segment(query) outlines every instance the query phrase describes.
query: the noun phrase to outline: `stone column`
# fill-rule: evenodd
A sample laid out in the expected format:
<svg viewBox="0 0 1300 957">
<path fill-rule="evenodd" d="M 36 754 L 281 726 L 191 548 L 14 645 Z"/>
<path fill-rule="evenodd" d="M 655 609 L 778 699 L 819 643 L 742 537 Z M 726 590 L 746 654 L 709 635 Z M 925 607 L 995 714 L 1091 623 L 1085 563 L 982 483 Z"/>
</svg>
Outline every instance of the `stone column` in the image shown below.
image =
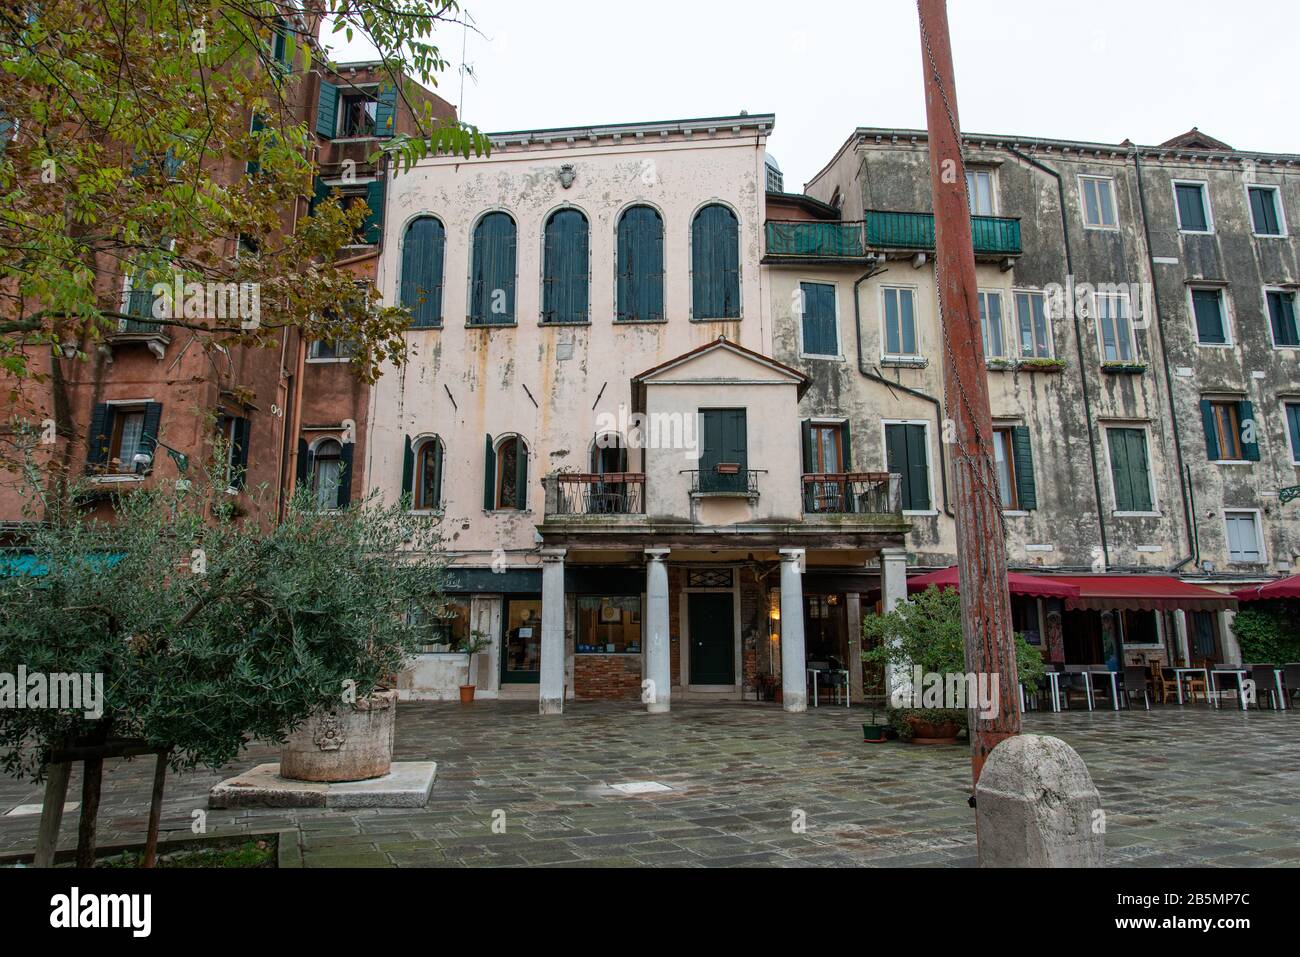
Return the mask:
<svg viewBox="0 0 1300 957">
<path fill-rule="evenodd" d="M 565 651 L 565 619 L 564 560 L 566 548 L 547 548 L 541 550 L 543 564 L 542 585 L 542 608 L 539 689 L 539 714 L 562 714 L 564 705 Z"/>
<path fill-rule="evenodd" d="M 858 592 L 848 592 L 845 597 L 845 613 L 847 621 L 847 639 L 850 700 L 865 701 L 862 659 L 862 632 L 863 620 L 861 596 Z"/>
<path fill-rule="evenodd" d="M 1240 667 L 1242 663 L 1242 657 L 1240 647 L 1232 627 L 1236 612 L 1231 610 L 1222 610 L 1219 614 L 1220 643 L 1224 659 L 1224 663 Z"/>
<path fill-rule="evenodd" d="M 1191 647 L 1189 639 L 1187 613 L 1182 609 L 1176 609 L 1175 614 L 1176 639 L 1175 644 L 1181 659 L 1176 662 L 1170 662 L 1171 667 L 1190 664 L 1190 651 Z"/>
<path fill-rule="evenodd" d="M 801 575 L 800 566 L 805 554 L 804 549 L 780 549 L 781 654 L 782 670 L 783 708 L 788 712 L 803 712 L 807 710 L 807 680 Z"/>
<path fill-rule="evenodd" d="M 649 713 L 667 713 L 670 709 L 671 685 L 671 665 L 670 618 L 668 576 L 665 560 L 670 550 L 665 548 L 644 549 L 647 560 L 647 578 L 646 585 L 647 605 L 645 625 L 645 667 L 642 699 Z"/>
<path fill-rule="evenodd" d="M 904 547 L 891 546 L 882 548 L 880 552 L 880 569 L 882 604 L 882 612 L 887 614 L 907 599 L 906 571 L 907 565 L 907 553 Z M 895 690 L 909 686 L 911 679 L 906 667 L 891 664 L 886 669 L 886 676 L 887 693 L 892 695 Z"/>
</svg>

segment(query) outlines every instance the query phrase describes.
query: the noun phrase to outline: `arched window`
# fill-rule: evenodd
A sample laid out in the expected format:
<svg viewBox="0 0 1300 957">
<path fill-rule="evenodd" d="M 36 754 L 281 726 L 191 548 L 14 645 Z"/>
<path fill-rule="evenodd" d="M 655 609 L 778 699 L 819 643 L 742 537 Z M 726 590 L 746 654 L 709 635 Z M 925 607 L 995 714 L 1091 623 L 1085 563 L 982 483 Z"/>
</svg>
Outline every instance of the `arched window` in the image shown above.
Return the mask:
<svg viewBox="0 0 1300 957">
<path fill-rule="evenodd" d="M 445 229 L 439 220 L 430 216 L 423 216 L 414 220 L 407 226 L 403 243 L 401 267 L 400 304 L 412 310 L 412 328 L 439 328 L 442 324 L 443 272 L 444 267 Z"/>
<path fill-rule="evenodd" d="M 543 273 L 543 302 L 542 321 L 548 323 L 584 323 L 589 321 L 589 228 L 587 218 L 577 209 L 561 209 L 553 213 L 548 219 L 544 228 Z"/>
<path fill-rule="evenodd" d="M 332 510 L 340 507 L 340 489 L 344 470 L 343 449 L 340 443 L 333 439 L 325 439 L 317 445 L 312 462 L 312 492 L 316 507 L 320 510 Z"/>
<path fill-rule="evenodd" d="M 508 435 L 494 442 L 492 436 L 487 435 L 485 450 L 485 475 L 484 508 L 488 510 L 501 510 L 510 509 L 525 510 L 527 506 L 528 447 L 520 436 Z"/>
<path fill-rule="evenodd" d="M 444 463 L 443 444 L 437 436 L 418 440 L 413 444 L 411 438 L 406 436 L 403 469 L 403 493 L 411 495 L 411 508 L 418 510 L 434 510 L 441 507 Z"/>
<path fill-rule="evenodd" d="M 649 206 L 639 205 L 626 209 L 620 218 L 617 231 L 617 296 L 616 321 L 658 321 L 664 318 L 663 223 L 658 211 Z"/>
<path fill-rule="evenodd" d="M 724 205 L 714 204 L 699 209 L 692 224 L 692 318 L 697 320 L 740 318 L 740 278 L 738 222 L 734 213 Z"/>
<path fill-rule="evenodd" d="M 484 216 L 474 229 L 472 255 L 469 323 L 473 325 L 509 325 L 515 322 L 516 228 L 514 220 L 505 212 L 491 212 Z"/>
</svg>

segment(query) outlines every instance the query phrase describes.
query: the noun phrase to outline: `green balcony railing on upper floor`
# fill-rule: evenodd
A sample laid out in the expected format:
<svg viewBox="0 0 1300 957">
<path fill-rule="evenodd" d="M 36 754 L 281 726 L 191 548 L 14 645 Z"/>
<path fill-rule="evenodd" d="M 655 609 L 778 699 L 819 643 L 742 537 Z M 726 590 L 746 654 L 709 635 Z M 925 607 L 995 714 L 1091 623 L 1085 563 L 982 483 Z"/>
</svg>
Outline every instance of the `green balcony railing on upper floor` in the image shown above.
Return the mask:
<svg viewBox="0 0 1300 957">
<path fill-rule="evenodd" d="M 774 221 L 769 219 L 766 223 L 766 251 L 769 256 L 789 256 L 813 258 L 863 258 L 867 254 L 863 222 Z"/>
<path fill-rule="evenodd" d="M 884 248 L 930 250 L 935 247 L 935 234 L 934 217 L 931 213 L 870 210 L 866 212 L 865 230 L 867 245 L 873 248 Z M 976 253 L 990 255 L 1019 255 L 1022 251 L 1019 219 L 972 215 L 971 220 L 973 246 Z"/>
</svg>

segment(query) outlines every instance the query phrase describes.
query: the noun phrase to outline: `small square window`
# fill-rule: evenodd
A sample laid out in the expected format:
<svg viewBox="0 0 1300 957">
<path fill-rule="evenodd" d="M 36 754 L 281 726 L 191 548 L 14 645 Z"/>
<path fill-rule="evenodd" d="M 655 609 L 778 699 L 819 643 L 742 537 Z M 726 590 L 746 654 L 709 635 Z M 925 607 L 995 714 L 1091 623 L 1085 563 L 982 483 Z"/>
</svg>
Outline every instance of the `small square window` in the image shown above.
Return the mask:
<svg viewBox="0 0 1300 957">
<path fill-rule="evenodd" d="M 1023 358 L 1050 358 L 1052 354 L 1050 330 L 1047 318 L 1046 297 L 1044 293 L 1035 291 L 1015 292 L 1015 308 L 1019 355 Z"/>
<path fill-rule="evenodd" d="M 1095 300 L 1096 304 L 1098 328 L 1102 353 L 1102 361 L 1107 363 L 1136 361 L 1136 353 L 1134 331 L 1129 317 L 1128 300 L 1124 295 L 1096 295 Z"/>
<path fill-rule="evenodd" d="M 1264 561 L 1261 532 L 1258 513 L 1251 511 L 1225 511 L 1224 515 L 1226 527 L 1229 561 L 1236 563 L 1247 563 L 1256 564 Z"/>
<path fill-rule="evenodd" d="M 1227 324 L 1222 293 L 1221 289 L 1210 289 L 1194 288 L 1191 293 L 1198 345 L 1229 345 Z"/>
<path fill-rule="evenodd" d="M 1083 216 L 1085 225 L 1094 228 L 1113 228 L 1118 226 L 1113 180 L 1104 177 L 1080 176 Z"/>
<path fill-rule="evenodd" d="M 990 170 L 968 170 L 966 173 L 970 210 L 971 215 L 990 216 L 996 215 L 996 210 L 994 184 L 994 173 Z"/>
<path fill-rule="evenodd" d="M 883 297 L 885 356 L 918 356 L 915 310 L 915 297 L 913 289 L 885 287 L 882 291 Z"/>
<path fill-rule="evenodd" d="M 1253 231 L 1256 236 L 1271 237 L 1285 236 L 1280 199 L 1280 191 L 1277 187 L 1257 186 L 1249 186 L 1248 193 Z"/>
<path fill-rule="evenodd" d="M 1187 183 L 1177 182 L 1174 186 L 1179 229 L 1184 232 L 1207 233 L 1212 231 L 1208 200 L 1204 183 Z"/>
<path fill-rule="evenodd" d="M 984 353 L 986 358 L 1006 358 L 1007 352 L 1004 337 L 1002 299 L 1001 293 L 994 291 L 979 291 L 978 297 Z"/>
<path fill-rule="evenodd" d="M 1297 324 L 1296 305 L 1296 293 L 1288 290 L 1266 290 L 1266 300 L 1274 346 L 1279 347 L 1300 347 L 1300 328 Z"/>
</svg>

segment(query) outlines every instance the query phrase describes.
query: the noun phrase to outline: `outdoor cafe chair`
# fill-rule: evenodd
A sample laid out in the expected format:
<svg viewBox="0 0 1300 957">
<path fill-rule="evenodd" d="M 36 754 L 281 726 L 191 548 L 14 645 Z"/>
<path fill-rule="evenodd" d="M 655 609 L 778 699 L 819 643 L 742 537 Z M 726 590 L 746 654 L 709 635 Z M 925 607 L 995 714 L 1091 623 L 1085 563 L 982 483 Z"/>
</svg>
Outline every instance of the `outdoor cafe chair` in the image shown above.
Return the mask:
<svg viewBox="0 0 1300 957">
<path fill-rule="evenodd" d="M 1131 709 L 1133 696 L 1140 692 L 1143 697 L 1146 710 L 1151 710 L 1151 676 L 1147 669 L 1139 665 L 1135 666 L 1130 665 L 1124 667 L 1118 677 L 1120 690 L 1127 707 Z"/>
<path fill-rule="evenodd" d="M 1300 698 L 1300 662 L 1286 663 L 1283 667 L 1283 682 L 1285 694 L 1290 698 Z"/>
<path fill-rule="evenodd" d="M 1195 698 L 1198 693 L 1208 704 L 1209 700 L 1208 688 L 1206 675 L 1188 672 L 1183 679 L 1188 703 L 1195 702 Z M 1208 661 L 1200 660 L 1195 663 L 1194 667 L 1204 669 L 1208 673 L 1211 667 Z"/>
<path fill-rule="evenodd" d="M 1270 708 L 1276 710 L 1280 708 L 1277 692 L 1275 676 L 1275 666 L 1271 664 L 1253 664 L 1248 666 L 1250 679 L 1254 682 L 1254 694 L 1256 707 L 1261 709 L 1263 696 L 1267 695 L 1270 703 Z"/>
</svg>

